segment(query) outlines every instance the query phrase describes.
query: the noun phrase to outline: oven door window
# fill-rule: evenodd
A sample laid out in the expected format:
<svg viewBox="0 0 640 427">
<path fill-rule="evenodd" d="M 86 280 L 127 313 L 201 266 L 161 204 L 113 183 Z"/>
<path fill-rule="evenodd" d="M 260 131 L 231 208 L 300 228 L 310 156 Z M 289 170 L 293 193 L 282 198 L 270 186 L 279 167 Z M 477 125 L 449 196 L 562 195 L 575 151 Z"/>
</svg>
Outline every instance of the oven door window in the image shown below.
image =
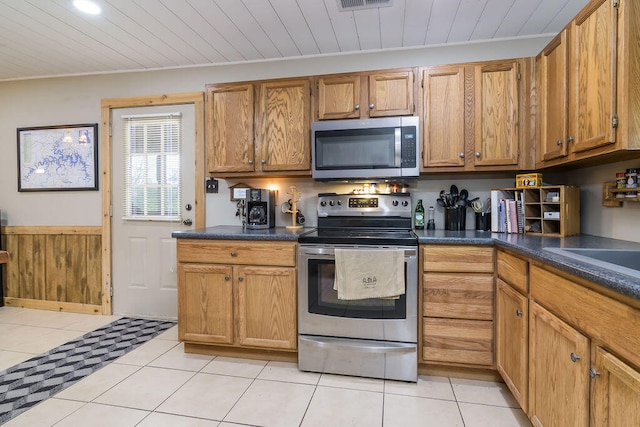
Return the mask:
<svg viewBox="0 0 640 427">
<path fill-rule="evenodd" d="M 333 289 L 335 274 L 335 264 L 334 260 L 318 259 L 309 259 L 308 264 L 308 309 L 309 313 L 352 318 L 381 319 L 406 319 L 406 293 L 397 298 L 382 298 L 355 300 L 342 300 L 338 299 L 337 291 Z M 406 262 L 405 264 L 405 291 L 406 287 Z"/>
</svg>

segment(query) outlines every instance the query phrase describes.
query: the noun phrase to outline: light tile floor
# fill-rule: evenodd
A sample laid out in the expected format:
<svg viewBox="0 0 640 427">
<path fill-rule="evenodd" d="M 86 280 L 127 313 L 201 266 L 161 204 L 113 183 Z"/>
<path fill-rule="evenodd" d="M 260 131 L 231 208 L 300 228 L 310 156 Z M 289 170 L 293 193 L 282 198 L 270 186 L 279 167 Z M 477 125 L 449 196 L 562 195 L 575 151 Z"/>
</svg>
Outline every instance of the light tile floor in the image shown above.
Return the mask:
<svg viewBox="0 0 640 427">
<path fill-rule="evenodd" d="M 6 423 L 5 426 L 112 426 L 168 427 L 295 426 L 310 427 L 315 426 L 454 427 L 515 427 L 531 425 L 503 383 L 421 376 L 417 384 L 333 375 L 302 372 L 292 363 L 272 362 L 186 354 L 177 339 L 176 326 L 56 395 Z M 5 307 L 0 309 L 0 371 L 115 320 L 119 316 L 97 316 Z"/>
</svg>

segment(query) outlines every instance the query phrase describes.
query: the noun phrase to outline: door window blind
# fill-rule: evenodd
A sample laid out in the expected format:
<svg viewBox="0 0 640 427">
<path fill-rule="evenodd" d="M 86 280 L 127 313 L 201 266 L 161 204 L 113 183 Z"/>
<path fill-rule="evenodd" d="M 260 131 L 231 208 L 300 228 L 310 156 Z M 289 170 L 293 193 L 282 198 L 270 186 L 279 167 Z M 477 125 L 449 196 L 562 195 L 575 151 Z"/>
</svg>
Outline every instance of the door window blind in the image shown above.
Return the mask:
<svg viewBox="0 0 640 427">
<path fill-rule="evenodd" d="M 167 114 L 139 115 L 124 116 L 124 180 L 125 184 L 124 199 L 124 219 L 133 220 L 137 219 L 148 220 L 180 221 L 181 193 L 181 162 L 182 120 L 180 112 Z"/>
</svg>

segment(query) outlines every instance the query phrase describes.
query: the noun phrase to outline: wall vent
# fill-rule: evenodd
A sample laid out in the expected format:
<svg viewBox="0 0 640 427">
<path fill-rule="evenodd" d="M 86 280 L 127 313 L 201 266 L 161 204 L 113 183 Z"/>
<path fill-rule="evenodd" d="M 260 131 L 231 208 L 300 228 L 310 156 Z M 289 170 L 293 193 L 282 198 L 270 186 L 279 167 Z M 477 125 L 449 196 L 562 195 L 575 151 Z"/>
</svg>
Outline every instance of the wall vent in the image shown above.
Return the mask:
<svg viewBox="0 0 640 427">
<path fill-rule="evenodd" d="M 389 7 L 393 5 L 393 0 L 338 0 L 338 5 L 339 11 L 351 11 L 364 9 L 373 8 Z"/>
</svg>

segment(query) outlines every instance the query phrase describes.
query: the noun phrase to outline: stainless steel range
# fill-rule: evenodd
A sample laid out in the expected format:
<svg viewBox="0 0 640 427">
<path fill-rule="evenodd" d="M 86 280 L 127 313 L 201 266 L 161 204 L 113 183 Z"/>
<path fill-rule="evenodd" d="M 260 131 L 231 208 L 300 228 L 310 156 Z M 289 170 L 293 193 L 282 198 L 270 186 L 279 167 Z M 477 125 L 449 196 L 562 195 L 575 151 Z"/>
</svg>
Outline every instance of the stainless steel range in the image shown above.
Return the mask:
<svg viewBox="0 0 640 427">
<path fill-rule="evenodd" d="M 418 247 L 417 238 L 411 229 L 412 206 L 409 193 L 341 195 L 324 193 L 318 196 L 318 226 L 315 231 L 299 238 L 298 263 L 299 267 L 298 320 L 299 335 L 298 360 L 300 370 L 410 381 L 417 381 L 417 297 Z M 386 256 L 390 254 L 401 255 L 398 276 L 404 279 L 402 294 L 392 298 L 341 299 L 334 287 L 336 275 L 336 251 L 343 249 L 362 251 L 379 251 L 378 255 Z M 358 270 L 375 272 L 379 265 L 359 266 Z"/>
</svg>

